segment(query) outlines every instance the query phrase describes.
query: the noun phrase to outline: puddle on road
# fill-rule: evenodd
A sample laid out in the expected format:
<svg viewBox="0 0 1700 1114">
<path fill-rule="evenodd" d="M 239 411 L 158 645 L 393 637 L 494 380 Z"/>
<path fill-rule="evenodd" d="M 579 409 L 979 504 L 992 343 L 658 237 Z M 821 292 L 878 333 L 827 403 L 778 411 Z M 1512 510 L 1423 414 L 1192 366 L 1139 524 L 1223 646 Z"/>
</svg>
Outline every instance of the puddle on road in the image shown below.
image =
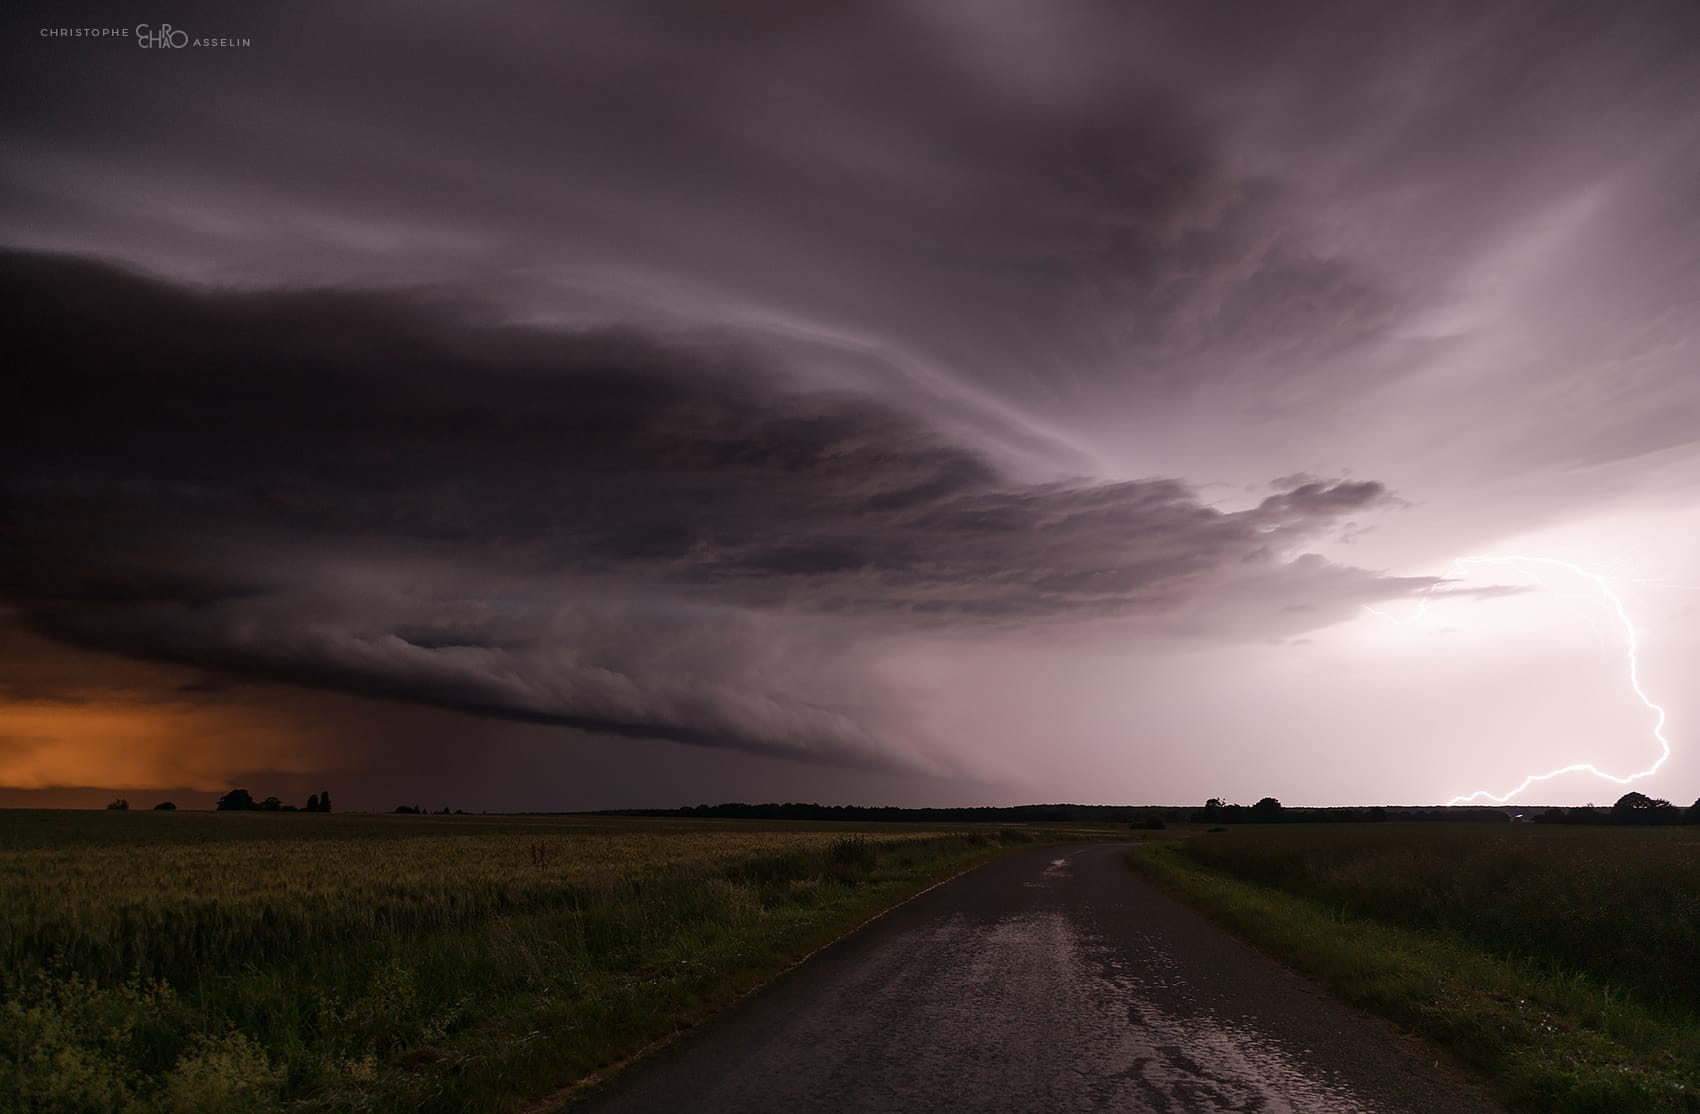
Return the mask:
<svg viewBox="0 0 1700 1114">
<path fill-rule="evenodd" d="M 1031 880 L 1022 882 L 1024 888 L 1046 888 L 1054 881 L 1071 876 L 1071 865 L 1067 857 L 1053 859 L 1042 872 L 1039 879 L 1035 881 Z"/>
<path fill-rule="evenodd" d="M 1049 912 L 1010 917 L 986 928 L 972 947 L 973 959 L 961 978 L 965 1005 L 976 1011 L 1033 1003 L 1035 991 L 1048 1004 L 1036 1029 L 1048 1034 L 1046 1054 L 1062 1071 L 1058 1092 L 1047 1098 L 1083 1108 L 1130 1108 L 1184 1111 L 1265 1111 L 1274 1114 L 1369 1114 L 1369 1109 L 1352 1090 L 1264 1032 L 1203 1010 L 1178 1014 L 1152 1001 L 1151 990 L 1184 991 L 1184 981 L 1158 951 L 1149 954 L 1158 965 L 1141 977 L 1130 976 L 1103 943 L 1082 938 L 1068 916 Z"/>
</svg>

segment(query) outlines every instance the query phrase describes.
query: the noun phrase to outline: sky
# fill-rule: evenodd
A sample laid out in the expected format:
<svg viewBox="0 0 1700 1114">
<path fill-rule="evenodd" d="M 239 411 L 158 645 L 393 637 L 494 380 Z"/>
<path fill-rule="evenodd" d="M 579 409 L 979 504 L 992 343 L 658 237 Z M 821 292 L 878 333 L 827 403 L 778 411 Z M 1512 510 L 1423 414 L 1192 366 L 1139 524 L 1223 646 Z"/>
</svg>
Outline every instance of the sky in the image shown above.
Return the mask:
<svg viewBox="0 0 1700 1114">
<path fill-rule="evenodd" d="M 292 801 L 328 787 L 341 808 L 588 809 L 772 800 L 911 805 L 1112 802 L 1439 803 L 1586 763 L 1508 797 L 1515 804 L 1607 803 L 1631 788 L 1686 804 L 1700 788 L 1700 112 L 1700 7 L 1674 3 L 783 3 L 197 4 L 7 5 L 0 27 L 0 295 L 10 353 L 0 425 L 0 805 L 207 804 L 233 785 Z"/>
</svg>

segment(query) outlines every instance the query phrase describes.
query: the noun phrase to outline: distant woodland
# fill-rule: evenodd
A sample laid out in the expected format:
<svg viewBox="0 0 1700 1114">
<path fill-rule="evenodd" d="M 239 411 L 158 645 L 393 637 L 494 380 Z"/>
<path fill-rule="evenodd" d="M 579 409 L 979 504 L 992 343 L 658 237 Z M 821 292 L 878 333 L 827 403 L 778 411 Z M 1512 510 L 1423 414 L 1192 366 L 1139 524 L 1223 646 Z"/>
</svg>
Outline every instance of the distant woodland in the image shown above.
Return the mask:
<svg viewBox="0 0 1700 1114">
<path fill-rule="evenodd" d="M 1287 807 L 1271 796 L 1248 806 L 1213 797 L 1200 808 L 1185 806 L 1121 806 L 1066 804 L 1038 804 L 1002 807 L 911 808 L 800 803 L 727 803 L 652 810 L 604 810 L 594 815 L 781 820 L 982 823 L 1116 823 L 1147 827 L 1166 822 L 1192 822 L 1230 825 L 1243 823 L 1493 822 L 1531 821 L 1543 823 L 1634 824 L 1700 823 L 1700 799 L 1687 809 L 1631 791 L 1610 807 L 1584 806 L 1573 808 L 1519 808 L 1472 806 Z"/>
<path fill-rule="evenodd" d="M 1510 821 L 1513 815 L 1503 809 L 1468 806 L 1442 807 L 1285 807 L 1273 798 L 1264 798 L 1256 804 L 1244 807 L 1214 797 L 1201 808 L 1188 806 L 1122 806 L 1066 804 L 1038 804 L 1002 807 L 923 808 L 878 807 L 785 802 L 757 804 L 735 803 L 689 806 L 668 810 L 607 810 L 596 815 L 669 816 L 731 819 L 1007 823 L 1113 823 L 1143 825 L 1155 822 L 1188 821 L 1229 824 L 1255 822 L 1359 822 L 1471 820 Z"/>
</svg>

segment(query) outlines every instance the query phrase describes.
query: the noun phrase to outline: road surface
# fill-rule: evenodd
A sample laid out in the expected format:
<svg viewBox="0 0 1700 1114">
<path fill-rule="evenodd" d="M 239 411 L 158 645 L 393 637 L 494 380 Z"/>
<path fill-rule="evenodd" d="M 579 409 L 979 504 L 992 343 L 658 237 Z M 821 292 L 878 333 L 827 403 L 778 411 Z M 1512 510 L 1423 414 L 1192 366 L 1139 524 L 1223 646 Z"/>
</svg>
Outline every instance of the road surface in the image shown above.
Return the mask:
<svg viewBox="0 0 1700 1114">
<path fill-rule="evenodd" d="M 1124 865 L 1125 844 L 1019 852 L 937 887 L 841 941 L 569 1108 L 575 1113 L 893 1112 L 1188 1112 L 1225 1111 L 1412 1114 L 1498 1110 L 1416 1043 L 1326 997 L 1312 984 L 1253 951 L 1141 880 Z"/>
</svg>

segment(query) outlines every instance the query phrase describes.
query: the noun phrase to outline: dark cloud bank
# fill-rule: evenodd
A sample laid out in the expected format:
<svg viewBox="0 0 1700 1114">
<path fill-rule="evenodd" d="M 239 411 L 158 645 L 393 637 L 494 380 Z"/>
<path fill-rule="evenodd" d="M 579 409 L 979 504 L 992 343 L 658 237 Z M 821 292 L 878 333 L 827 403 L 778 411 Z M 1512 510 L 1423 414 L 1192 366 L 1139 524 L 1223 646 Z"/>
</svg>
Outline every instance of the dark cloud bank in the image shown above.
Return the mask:
<svg viewBox="0 0 1700 1114">
<path fill-rule="evenodd" d="M 1128 637 L 1266 638 L 1333 621 L 1361 603 L 1423 587 L 1300 555 L 1305 541 L 1390 498 L 1378 483 L 1305 480 L 1237 512 L 1214 509 L 1177 480 L 1021 485 L 931 427 L 868 397 L 800 391 L 726 342 L 666 342 L 621 330 L 558 332 L 516 327 L 438 295 L 330 290 L 216 291 L 169 285 L 86 260 L 11 252 L 0 265 L 11 347 L 21 355 L 0 430 L 4 467 L 0 584 L 24 624 L 79 647 L 496 716 L 871 768 L 952 769 L 950 751 L 907 736 L 902 679 L 881 673 L 866 649 L 884 639 L 1052 627 L 1059 637 L 1097 628 Z"/>
</svg>

